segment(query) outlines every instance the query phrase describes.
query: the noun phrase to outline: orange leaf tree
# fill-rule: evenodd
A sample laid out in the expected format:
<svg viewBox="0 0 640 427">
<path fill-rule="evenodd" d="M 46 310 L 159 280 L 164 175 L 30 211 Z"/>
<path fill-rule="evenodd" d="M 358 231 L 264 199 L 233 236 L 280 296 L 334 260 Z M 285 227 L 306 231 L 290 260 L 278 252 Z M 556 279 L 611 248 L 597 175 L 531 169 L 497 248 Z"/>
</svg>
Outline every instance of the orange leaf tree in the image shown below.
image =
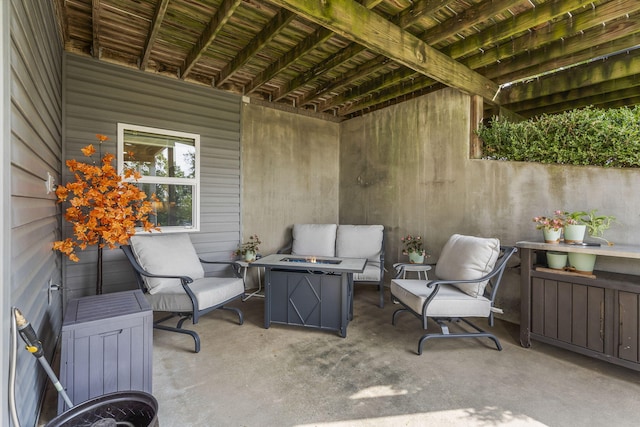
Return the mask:
<svg viewBox="0 0 640 427">
<path fill-rule="evenodd" d="M 160 230 L 149 219 L 149 215 L 153 214 L 152 202 L 157 200 L 154 193 L 149 200 L 146 194 L 133 183 L 124 180 L 132 178 L 137 181 L 140 177 L 139 173 L 130 169 L 125 170 L 124 177 L 118 174 L 111 164 L 114 158 L 112 154 L 107 153 L 103 156 L 101 165 L 79 162 L 72 159 L 65 163 L 74 176 L 74 180 L 57 187 L 56 192 L 59 202 L 69 202 L 70 206 L 65 211 L 64 218 L 72 224 L 74 237 L 54 242 L 52 248 L 66 254 L 70 260 L 77 262 L 79 259 L 75 252 L 77 248 L 83 250 L 92 245 L 98 245 L 98 272 L 96 286 L 96 294 L 102 294 L 102 250 L 105 246 L 113 250 L 118 244 L 127 244 L 130 237 L 136 233 L 136 227 L 142 227 L 145 231 Z M 91 144 L 82 149 L 83 154 L 91 159 L 96 150 Z M 100 143 L 108 139 L 105 135 L 96 135 Z"/>
</svg>

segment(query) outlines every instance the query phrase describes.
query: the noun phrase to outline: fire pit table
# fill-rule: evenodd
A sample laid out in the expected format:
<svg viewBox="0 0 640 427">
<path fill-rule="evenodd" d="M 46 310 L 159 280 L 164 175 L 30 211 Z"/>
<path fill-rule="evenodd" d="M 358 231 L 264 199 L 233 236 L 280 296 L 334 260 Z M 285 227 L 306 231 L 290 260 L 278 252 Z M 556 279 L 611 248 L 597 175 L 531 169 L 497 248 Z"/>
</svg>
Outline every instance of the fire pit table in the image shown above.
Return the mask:
<svg viewBox="0 0 640 427">
<path fill-rule="evenodd" d="M 252 267 L 265 267 L 265 311 L 264 326 L 268 329 L 272 323 L 303 326 L 313 328 L 339 331 L 341 337 L 346 337 L 346 329 L 351 316 L 353 289 L 352 275 L 363 271 L 368 260 L 359 258 L 339 258 L 300 256 L 281 254 L 274 254 L 259 259 L 251 264 Z"/>
</svg>

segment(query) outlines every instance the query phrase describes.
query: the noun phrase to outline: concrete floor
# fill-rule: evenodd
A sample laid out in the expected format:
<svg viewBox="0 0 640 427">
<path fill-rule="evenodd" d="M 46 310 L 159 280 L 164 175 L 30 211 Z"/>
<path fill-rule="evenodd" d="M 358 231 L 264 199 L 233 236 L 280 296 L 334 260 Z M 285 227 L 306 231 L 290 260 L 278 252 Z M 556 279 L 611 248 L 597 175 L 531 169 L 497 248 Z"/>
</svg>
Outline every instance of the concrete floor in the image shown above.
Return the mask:
<svg viewBox="0 0 640 427">
<path fill-rule="evenodd" d="M 153 394 L 159 402 L 158 420 L 161 426 L 425 426 L 637 426 L 640 419 L 640 373 L 536 342 L 527 350 L 518 345 L 518 325 L 498 321 L 494 329 L 505 349 L 499 353 L 489 340 L 471 339 L 428 341 L 422 356 L 416 355 L 417 341 L 421 333 L 419 321 L 406 313 L 395 328 L 390 322 L 392 312 L 398 307 L 388 302 L 383 310 L 376 306 L 377 294 L 372 287 L 356 287 L 354 320 L 349 325 L 346 339 L 336 333 L 281 325 L 263 329 L 263 299 L 257 298 L 235 303 L 245 311 L 245 325 L 239 326 L 232 312 L 218 311 L 207 315 L 194 327 L 202 338 L 202 351 L 194 354 L 190 336 L 154 330 Z M 45 406 L 43 420 L 48 416 Z"/>
</svg>

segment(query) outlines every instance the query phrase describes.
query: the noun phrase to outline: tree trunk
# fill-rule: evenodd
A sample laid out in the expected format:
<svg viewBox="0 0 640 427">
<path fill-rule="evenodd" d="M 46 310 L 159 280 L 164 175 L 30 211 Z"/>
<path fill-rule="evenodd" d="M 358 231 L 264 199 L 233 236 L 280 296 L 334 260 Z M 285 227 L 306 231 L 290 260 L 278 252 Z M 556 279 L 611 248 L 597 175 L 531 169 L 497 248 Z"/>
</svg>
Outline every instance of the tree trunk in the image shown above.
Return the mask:
<svg viewBox="0 0 640 427">
<path fill-rule="evenodd" d="M 98 245 L 97 271 L 96 290 L 96 294 L 98 295 L 102 294 L 102 276 L 103 260 L 102 255 L 103 257 L 103 249 L 100 244 L 101 242 Z"/>
</svg>

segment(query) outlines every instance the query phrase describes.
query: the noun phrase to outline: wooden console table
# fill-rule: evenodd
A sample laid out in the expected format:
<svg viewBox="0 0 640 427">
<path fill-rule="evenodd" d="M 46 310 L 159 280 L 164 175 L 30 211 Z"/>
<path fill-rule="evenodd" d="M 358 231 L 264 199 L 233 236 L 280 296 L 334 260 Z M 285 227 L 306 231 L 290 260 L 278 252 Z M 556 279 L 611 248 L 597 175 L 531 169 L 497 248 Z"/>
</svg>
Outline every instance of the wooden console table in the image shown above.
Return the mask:
<svg viewBox="0 0 640 427">
<path fill-rule="evenodd" d="M 565 252 L 580 252 L 612 257 L 640 259 L 640 246 L 617 245 L 613 246 L 578 246 L 562 244 L 549 244 L 538 242 L 522 241 L 516 243 L 521 257 L 521 309 L 520 342 L 523 347 L 530 347 L 532 339 L 550 344 L 636 370 L 640 370 L 640 276 L 600 271 L 594 271 L 595 278 L 577 275 L 568 275 L 545 268 L 543 255 L 546 251 Z"/>
</svg>

